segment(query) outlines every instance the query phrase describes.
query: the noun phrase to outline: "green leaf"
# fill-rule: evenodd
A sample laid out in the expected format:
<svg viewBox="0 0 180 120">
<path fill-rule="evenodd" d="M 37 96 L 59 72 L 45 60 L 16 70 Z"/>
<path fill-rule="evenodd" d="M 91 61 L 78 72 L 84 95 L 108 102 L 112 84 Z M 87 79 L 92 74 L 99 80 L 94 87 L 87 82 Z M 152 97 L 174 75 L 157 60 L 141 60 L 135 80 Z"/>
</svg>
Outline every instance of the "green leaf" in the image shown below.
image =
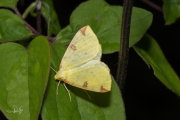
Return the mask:
<svg viewBox="0 0 180 120">
<path fill-rule="evenodd" d="M 120 29 L 122 17 L 122 7 L 118 6 L 111 6 L 104 1 L 102 0 L 90 0 L 79 5 L 74 11 L 71 16 L 70 21 L 70 25 L 63 29 L 57 36 L 57 41 L 61 42 L 62 43 L 69 43 L 72 39 L 76 32 L 82 27 L 89 24 L 97 36 L 101 44 L 103 49 L 103 53 L 110 53 L 115 52 L 119 50 L 120 33 Z M 132 46 L 139 41 L 149 27 L 152 21 L 152 14 L 149 12 L 145 10 L 138 8 L 133 8 L 131 24 L 130 38 L 130 42 L 129 44 L 130 48 Z"/>
<path fill-rule="evenodd" d="M 175 22 L 180 16 L 180 11 L 179 7 L 180 3 L 180 0 L 163 0 L 164 2 L 163 8 L 164 12 L 164 17 L 167 25 L 169 25 Z"/>
<path fill-rule="evenodd" d="M 0 109 L 8 119 L 13 120 L 32 120 L 38 119 L 38 117 L 44 93 L 48 78 L 48 74 L 50 65 L 50 54 L 49 45 L 47 41 L 44 37 L 37 37 L 31 42 L 27 53 L 26 49 L 24 47 L 18 44 L 14 43 L 5 43 L 0 45 L 0 73 L 1 71 L 0 78 L 0 93 L 1 91 L 0 98 Z"/>
<path fill-rule="evenodd" d="M 43 105 L 41 114 L 43 119 L 46 120 L 51 120 L 49 119 L 58 120 L 87 120 L 91 119 L 96 120 L 125 120 L 125 114 L 123 102 L 120 91 L 113 78 L 112 79 L 112 88 L 110 92 L 106 93 L 99 93 L 87 91 L 88 95 L 86 94 L 84 90 L 66 84 L 67 88 L 72 92 L 70 92 L 72 100 L 70 103 L 70 99 L 66 90 L 62 84 L 58 87 L 58 95 L 56 95 L 57 81 L 55 81 L 54 76 L 55 76 L 55 72 L 51 70 L 50 74 L 50 78 L 46 92 L 46 94 Z M 60 59 L 61 59 L 66 49 L 66 48 L 57 42 L 56 42 L 52 44 L 52 64 L 56 71 L 57 70 L 60 63 Z M 91 99 L 87 96 L 90 95 Z"/>
<path fill-rule="evenodd" d="M 54 9 L 53 2 L 50 0 L 45 0 L 41 3 L 43 3 L 42 6 L 41 12 L 43 16 L 46 20 L 48 31 L 47 29 L 48 36 L 51 36 L 52 34 L 57 35 L 60 30 L 60 26 L 57 15 Z"/>
<path fill-rule="evenodd" d="M 29 97 L 30 101 L 29 104 L 31 116 L 31 120 L 35 120 L 37 119 L 39 115 L 40 109 L 43 99 L 43 97 L 47 83 L 49 74 L 50 64 L 50 49 L 49 44 L 46 38 L 41 36 L 39 37 L 37 37 L 30 43 L 28 53 L 28 66 L 29 64 L 28 73 L 28 79 L 29 93 Z"/>
<path fill-rule="evenodd" d="M 28 56 L 24 47 L 18 44 L 12 43 L 6 43 L 0 45 L 0 71 L 0 93 L 1 91 L 0 98 L 0 108 L 1 110 L 8 119 L 20 120 L 24 119 L 28 120 L 30 118 L 29 105 L 29 100 L 28 81 Z M 20 111 L 19 112 L 13 113 L 14 109 L 15 111 L 16 109 Z M 22 113 L 21 114 L 20 109 L 22 109 Z"/>
<path fill-rule="evenodd" d="M 0 6 L 3 7 L 7 7 L 14 8 L 16 5 L 18 1 L 19 0 L 1 0 L 0 2 Z"/>
<path fill-rule="evenodd" d="M 153 68 L 155 76 L 168 88 L 177 94 L 180 95 L 180 81 L 177 75 L 171 66 L 166 59 L 163 53 L 158 44 L 151 36 L 147 35 L 145 36 L 144 36 L 142 40 L 139 42 L 133 47 L 135 50 L 144 61 Z"/>
<path fill-rule="evenodd" d="M 21 40 L 32 36 L 33 35 L 31 31 L 25 26 L 23 21 L 20 17 L 16 15 L 12 12 L 9 10 L 1 9 L 0 12 L 1 17 L 0 18 L 0 42 L 15 41 Z"/>
</svg>

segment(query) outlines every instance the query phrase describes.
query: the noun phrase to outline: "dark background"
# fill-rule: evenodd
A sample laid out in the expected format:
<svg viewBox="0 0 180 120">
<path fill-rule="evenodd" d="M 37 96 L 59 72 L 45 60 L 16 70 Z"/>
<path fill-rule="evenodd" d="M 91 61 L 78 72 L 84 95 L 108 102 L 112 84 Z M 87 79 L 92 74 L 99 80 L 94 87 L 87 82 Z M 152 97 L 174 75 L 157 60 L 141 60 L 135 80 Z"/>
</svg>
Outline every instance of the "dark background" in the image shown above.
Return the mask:
<svg viewBox="0 0 180 120">
<path fill-rule="evenodd" d="M 153 70 L 148 68 L 144 61 L 137 55 L 135 51 L 131 47 L 130 52 L 128 68 L 127 77 L 124 88 L 123 97 L 125 106 L 126 116 L 127 120 L 135 120 L 133 119 L 142 120 L 180 120 L 180 101 L 177 95 L 173 93 L 164 86 L 153 74 Z M 180 56 L 179 52 L 180 44 L 180 22 L 178 21 L 171 25 L 167 26 L 165 24 L 163 13 L 158 11 L 151 6 L 147 4 L 141 0 L 134 0 L 134 6 L 136 7 L 143 8 L 153 13 L 153 21 L 151 26 L 148 30 L 147 33 L 154 37 L 160 46 L 166 57 L 169 62 L 178 75 L 180 77 L 180 67 L 179 63 L 180 59 L 179 56 Z M 69 19 L 70 15 L 75 8 L 81 3 L 86 0 L 53 0 L 58 17 L 62 28 L 69 24 Z M 117 67 L 118 53 L 112 53 L 114 54 L 103 55 L 102 60 L 110 67 L 112 75 L 115 77 L 116 75 Z M 33 0 L 25 0 L 18 3 L 18 10 L 22 13 L 25 9 Z M 105 0 L 111 5 L 122 5 L 122 0 Z M 28 23 L 29 23 L 36 28 L 36 22 L 34 18 L 29 16 L 27 19 Z M 162 0 L 150 0 L 155 4 L 162 8 L 163 4 Z M 3 117 L 2 120 L 6 118 Z"/>
</svg>

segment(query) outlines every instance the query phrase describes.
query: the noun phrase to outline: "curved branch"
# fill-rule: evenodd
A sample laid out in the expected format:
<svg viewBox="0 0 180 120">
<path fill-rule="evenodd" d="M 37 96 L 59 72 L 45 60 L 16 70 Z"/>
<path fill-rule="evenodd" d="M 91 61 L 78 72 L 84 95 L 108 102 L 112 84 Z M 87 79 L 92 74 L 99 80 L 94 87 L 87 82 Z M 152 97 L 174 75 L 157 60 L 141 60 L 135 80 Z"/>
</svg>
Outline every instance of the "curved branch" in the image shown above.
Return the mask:
<svg viewBox="0 0 180 120">
<path fill-rule="evenodd" d="M 41 34 L 37 31 L 30 25 L 22 18 L 22 16 L 16 7 L 13 8 L 13 9 L 16 14 L 20 17 L 21 17 L 24 22 L 25 26 L 27 26 L 35 35 L 39 35 Z"/>
</svg>

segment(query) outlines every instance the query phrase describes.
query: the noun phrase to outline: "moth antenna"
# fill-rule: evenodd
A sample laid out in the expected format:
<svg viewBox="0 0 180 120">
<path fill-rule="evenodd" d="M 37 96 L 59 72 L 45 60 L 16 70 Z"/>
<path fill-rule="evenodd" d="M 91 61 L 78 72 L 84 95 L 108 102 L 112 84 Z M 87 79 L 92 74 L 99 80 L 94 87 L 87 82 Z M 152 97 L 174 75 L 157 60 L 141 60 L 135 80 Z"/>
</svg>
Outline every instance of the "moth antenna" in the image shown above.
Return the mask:
<svg viewBox="0 0 180 120">
<path fill-rule="evenodd" d="M 67 88 L 64 82 L 63 84 L 68 93 L 70 100 L 71 103 L 71 97 L 70 92 Z"/>
<path fill-rule="evenodd" d="M 52 70 L 56 73 L 58 72 L 56 71 L 54 71 L 56 70 L 51 67 Z"/>
<path fill-rule="evenodd" d="M 58 88 L 59 86 L 61 81 L 59 81 L 57 86 L 56 93 L 58 96 Z"/>
<path fill-rule="evenodd" d="M 90 100 L 91 98 L 89 94 L 88 94 L 86 90 L 84 90 L 87 95 L 89 98 Z"/>
</svg>

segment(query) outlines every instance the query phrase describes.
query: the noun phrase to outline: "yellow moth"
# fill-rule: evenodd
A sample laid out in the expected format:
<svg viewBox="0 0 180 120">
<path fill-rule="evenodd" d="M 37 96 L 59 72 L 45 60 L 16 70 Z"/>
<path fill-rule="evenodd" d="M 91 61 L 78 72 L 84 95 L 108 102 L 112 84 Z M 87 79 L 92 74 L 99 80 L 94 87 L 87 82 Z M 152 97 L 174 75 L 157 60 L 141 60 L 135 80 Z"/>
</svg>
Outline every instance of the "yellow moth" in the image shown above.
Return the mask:
<svg viewBox="0 0 180 120">
<path fill-rule="evenodd" d="M 107 92 L 111 90 L 111 80 L 110 71 L 106 64 L 100 61 L 102 53 L 101 45 L 100 45 L 98 40 L 96 36 L 90 27 L 91 26 L 85 26 L 79 30 L 74 37 L 68 47 L 61 61 L 59 69 L 55 76 L 55 79 L 63 82 L 82 89 L 97 92 Z M 67 91 L 69 92 L 65 85 L 64 85 Z M 59 85 L 60 84 L 58 84 L 57 89 Z"/>
</svg>

